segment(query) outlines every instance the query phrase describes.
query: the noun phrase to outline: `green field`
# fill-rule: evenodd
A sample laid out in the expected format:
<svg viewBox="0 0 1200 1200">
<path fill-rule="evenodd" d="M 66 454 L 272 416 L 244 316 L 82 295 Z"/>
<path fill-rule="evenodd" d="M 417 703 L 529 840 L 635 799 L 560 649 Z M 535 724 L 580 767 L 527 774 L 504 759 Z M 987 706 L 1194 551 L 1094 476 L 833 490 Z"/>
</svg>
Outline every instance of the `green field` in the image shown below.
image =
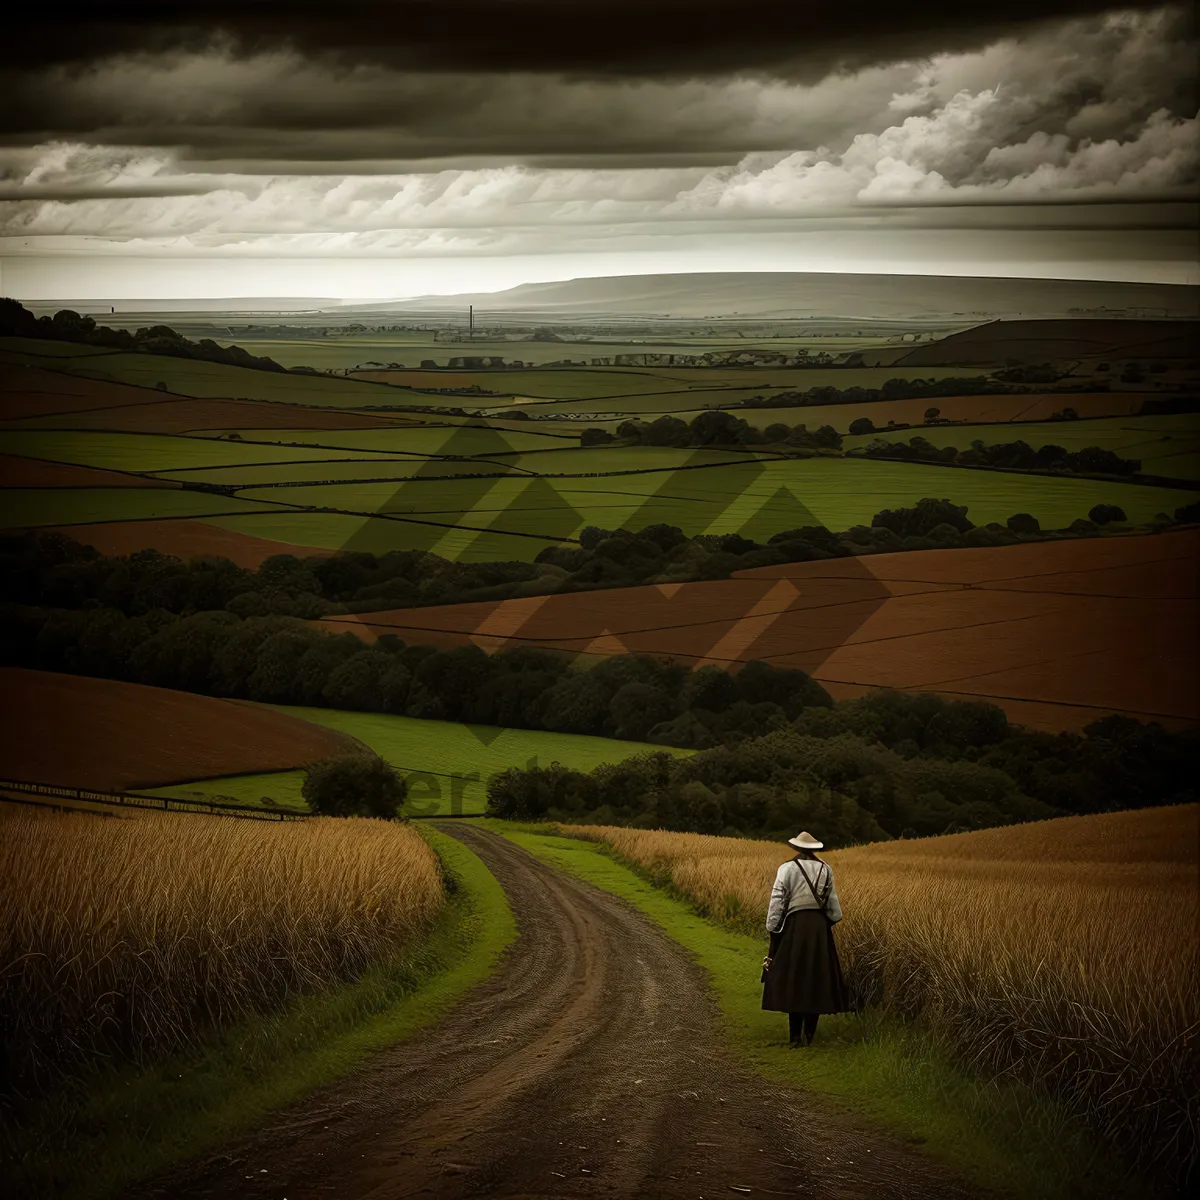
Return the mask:
<svg viewBox="0 0 1200 1200">
<path fill-rule="evenodd" d="M 224 802 L 253 807 L 277 808 L 288 811 L 308 812 L 308 807 L 300 791 L 308 773 L 302 770 L 294 770 L 223 777 L 147 790 L 146 794 L 184 799 Z"/>
<path fill-rule="evenodd" d="M 768 454 L 757 454 L 753 448 L 737 449 L 686 448 L 618 445 L 602 447 L 550 449 L 521 454 L 511 460 L 515 467 L 542 475 L 575 475 L 623 473 L 716 465 L 772 457 Z"/>
<path fill-rule="evenodd" d="M 162 487 L 146 488 L 120 487 L 116 488 L 0 488 L 0 529 L 143 520 L 219 516 L 240 512 L 271 511 L 272 506 L 242 499 Z"/>
<path fill-rule="evenodd" d="M 330 407 L 429 404 L 429 398 L 405 389 L 340 377 L 296 375 L 158 355 L 120 352 L 93 356 L 72 356 L 41 353 L 44 343 L 37 342 L 38 352 L 4 348 L 15 339 L 0 339 L 0 360 L 35 366 L 48 366 L 85 378 L 155 388 L 161 381 L 172 394 L 201 398 L 253 399 Z"/>
<path fill-rule="evenodd" d="M 349 734 L 372 749 L 408 778 L 409 790 L 408 809 L 415 815 L 484 812 L 488 777 L 510 767 L 547 766 L 553 762 L 584 771 L 647 751 L 663 749 L 676 756 L 691 752 L 599 737 L 458 724 L 385 714 L 348 712 L 322 708 L 271 706 L 277 710 Z M 268 785 L 272 776 L 244 776 L 243 793 Z M 297 772 L 288 772 L 289 780 L 275 784 L 280 802 L 291 794 Z M 205 788 L 229 787 L 231 780 L 206 780 Z M 200 785 L 184 784 L 181 789 L 199 790 Z"/>
<path fill-rule="evenodd" d="M 140 433 L 32 430 L 9 430 L 2 435 L 5 453 L 80 465 L 138 472 L 159 472 L 198 467 L 231 466 L 251 463 L 320 461 L 327 459 L 371 460 L 402 463 L 408 460 L 394 454 L 349 448 L 345 449 L 277 444 L 263 445 L 206 438 Z"/>
<path fill-rule="evenodd" d="M 555 399 L 566 398 L 624 397 L 628 395 L 686 390 L 691 385 L 686 381 L 655 374 L 640 368 L 577 368 L 556 368 L 446 371 L 436 378 L 428 371 L 404 371 L 372 372 L 370 376 L 397 386 L 434 387 L 462 387 L 477 386 L 495 392 L 499 396 L 428 396 L 424 402 L 452 406 L 478 407 L 507 396 Z"/>
<path fill-rule="evenodd" d="M 330 453 L 330 460 L 268 462 L 241 466 L 194 468 L 154 472 L 157 478 L 253 487 L 282 483 L 392 479 L 398 481 L 415 476 L 490 474 L 504 473 L 514 468 L 503 460 L 489 461 L 481 459 L 453 460 L 430 459 L 423 456 L 354 457 L 336 458 Z"/>
<path fill-rule="evenodd" d="M 797 460 L 746 450 L 578 446 L 583 423 L 616 424 L 622 417 L 589 418 L 588 412 L 652 413 L 678 404 L 687 418 L 711 404 L 783 388 L 876 386 L 897 375 L 897 368 L 608 368 L 418 373 L 413 378 L 506 387 L 563 399 L 525 405 L 541 419 L 483 426 L 478 419 L 431 414 L 430 423 L 361 430 L 244 429 L 234 441 L 212 430 L 194 436 L 8 427 L 2 451 L 52 461 L 157 475 L 172 481 L 239 488 L 237 495 L 156 489 L 5 489 L 0 496 L 0 525 L 7 528 L 192 517 L 227 530 L 317 550 L 427 550 L 456 561 L 532 560 L 548 545 L 577 538 L 584 526 L 639 528 L 663 522 L 691 535 L 739 533 L 762 543 L 781 531 L 815 523 L 840 531 L 931 495 L 965 505 L 978 525 L 1029 511 L 1047 528 L 1063 528 L 1101 502 L 1120 505 L 1135 524 L 1194 501 L 1197 489 L 949 468 L 942 466 L 821 456 Z M 437 397 L 355 380 L 289 375 L 137 353 L 115 353 L 61 343 L 2 339 L 0 357 L 43 363 L 74 374 L 102 370 L 130 382 L 164 382 L 175 392 L 194 396 L 249 397 L 338 406 L 437 401 Z M 1105 446 L 1142 461 L 1147 472 L 1200 481 L 1200 417 L 1192 415 L 970 426 L 925 426 L 886 434 L 966 447 L 972 439 Z M 925 401 L 735 411 L 759 429 L 775 423 L 832 424 L 840 430 L 867 411 L 878 424 L 895 412 L 912 420 Z M 1047 398 L 1031 396 L 1014 409 L 1012 396 L 939 401 L 944 412 L 1022 414 Z M 922 370 L 924 377 L 963 373 L 958 367 Z M 474 403 L 470 397 L 445 397 L 446 406 Z M 847 438 L 847 449 L 871 439 Z"/>
<path fill-rule="evenodd" d="M 1200 479 L 1200 413 L 1054 422 L 1008 423 L 1001 426 L 933 426 L 845 438 L 844 445 L 847 449 L 868 444 L 877 438 L 907 442 L 912 436 L 921 436 L 937 447 L 952 446 L 964 451 L 977 439 L 989 445 L 1023 440 L 1035 448 L 1049 444 L 1060 445 L 1071 451 L 1095 446 L 1110 450 L 1123 458 L 1141 459 L 1143 472 L 1183 479 Z"/>
<path fill-rule="evenodd" d="M 112 354 L 114 351 L 106 347 L 68 342 L 61 342 L 44 339 L 13 337 L 0 337 L 0 351 L 7 351 L 14 354 L 26 354 L 46 358 L 70 358 Z"/>
<path fill-rule="evenodd" d="M 963 374 L 963 368 L 925 368 L 907 372 L 897 367 L 859 368 L 639 368 L 639 375 L 646 380 L 674 384 L 674 390 L 649 386 L 621 395 L 615 389 L 603 392 L 597 382 L 594 391 L 584 392 L 581 382 L 577 391 L 570 393 L 564 390 L 550 402 L 525 405 L 531 413 L 571 413 L 581 411 L 667 412 L 713 404 L 727 404 L 760 395 L 769 395 L 783 391 L 804 391 L 819 387 L 852 388 L 878 388 L 893 378 L 941 379 Z M 576 371 L 579 376 L 599 376 L 617 370 L 610 367 Z M 549 396 L 548 390 L 528 391 L 519 394 L 536 397 Z M 489 408 L 485 399 L 478 407 Z"/>
<path fill-rule="evenodd" d="M 791 353 L 802 345 L 811 351 L 838 354 L 848 351 L 884 348 L 886 339 L 879 336 L 857 337 L 742 337 L 726 335 L 681 336 L 653 341 L 570 341 L 548 342 L 479 337 L 466 341 L 436 340 L 426 331 L 399 331 L 383 333 L 285 338 L 250 338 L 239 336 L 235 327 L 232 337 L 217 336 L 212 339 L 223 345 L 239 345 L 252 354 L 269 357 L 287 367 L 306 365 L 321 369 L 346 369 L 373 363 L 402 362 L 406 368 L 418 368 L 422 360 L 432 360 L 443 366 L 451 357 L 498 356 L 510 362 L 541 364 L 568 359 L 575 361 L 637 353 L 698 355 L 718 350 L 773 350 Z"/>
<path fill-rule="evenodd" d="M 383 554 L 393 550 L 429 550 L 453 561 L 476 562 L 501 561 L 531 561 L 541 549 L 558 541 L 560 536 L 527 537 L 486 530 L 482 532 L 454 525 L 455 514 L 441 517 L 439 525 L 337 513 L 291 512 L 277 508 L 270 512 L 228 516 L 218 515 L 205 522 L 233 532 L 325 550 L 342 550 Z"/>
<path fill-rule="evenodd" d="M 966 470 L 920 464 L 819 457 L 801 460 L 764 459 L 750 463 L 703 465 L 693 470 L 663 470 L 567 479 L 492 478 L 421 478 L 399 483 L 337 484 L 245 490 L 242 498 L 380 514 L 464 526 L 448 537 L 427 526 L 409 526 L 416 547 L 451 556 L 451 551 L 478 561 L 481 553 L 470 541 L 470 528 L 510 534 L 537 534 L 549 539 L 575 537 L 584 525 L 637 528 L 661 522 L 677 525 L 688 534 L 737 532 L 761 542 L 786 529 L 819 522 L 836 531 L 867 523 L 880 510 L 910 505 L 925 496 L 946 497 L 969 507 L 970 518 L 979 524 L 1005 520 L 1016 512 L 1030 512 L 1047 528 L 1062 528 L 1100 502 L 1120 505 L 1135 523 L 1193 501 L 1195 492 L 1087 479 Z M 532 538 L 511 537 L 506 558 L 532 559 L 544 544 Z M 608 451 L 587 452 L 593 464 Z"/>
<path fill-rule="evenodd" d="M 293 445 L 318 445 L 352 450 L 409 452 L 421 454 L 487 455 L 549 449 L 578 444 L 578 434 L 553 428 L 544 432 L 534 428 L 503 429 L 430 423 L 430 424 L 371 430 L 317 430 L 241 429 L 236 431 L 244 440 Z"/>
</svg>

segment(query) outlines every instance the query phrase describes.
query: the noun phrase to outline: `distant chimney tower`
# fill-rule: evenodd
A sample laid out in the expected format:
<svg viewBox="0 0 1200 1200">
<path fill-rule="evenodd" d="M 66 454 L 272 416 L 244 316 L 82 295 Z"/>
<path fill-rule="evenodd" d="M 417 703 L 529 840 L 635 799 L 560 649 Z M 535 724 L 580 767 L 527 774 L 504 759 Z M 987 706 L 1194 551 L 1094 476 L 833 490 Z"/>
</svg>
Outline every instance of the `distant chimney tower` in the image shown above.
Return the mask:
<svg viewBox="0 0 1200 1200">
<path fill-rule="evenodd" d="M 469 339 L 473 337 L 473 305 L 469 305 Z"/>
</svg>

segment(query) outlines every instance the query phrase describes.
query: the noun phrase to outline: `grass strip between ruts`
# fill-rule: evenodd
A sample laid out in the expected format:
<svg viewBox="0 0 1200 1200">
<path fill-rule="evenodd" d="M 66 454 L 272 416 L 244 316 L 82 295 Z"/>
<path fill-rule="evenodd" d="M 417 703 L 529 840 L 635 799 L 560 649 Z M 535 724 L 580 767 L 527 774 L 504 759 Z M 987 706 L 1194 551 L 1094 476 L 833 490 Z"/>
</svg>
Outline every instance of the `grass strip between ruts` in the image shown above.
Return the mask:
<svg viewBox="0 0 1200 1200">
<path fill-rule="evenodd" d="M 787 1084 L 824 1095 L 842 1112 L 867 1118 L 952 1169 L 983 1190 L 1042 1200 L 1076 1200 L 1115 1192 L 1122 1169 L 1053 1101 L 1024 1084 L 984 1079 L 967 1071 L 918 1027 L 871 1012 L 822 1017 L 815 1045 L 798 1052 L 787 1047 L 787 1020 L 782 1014 L 762 1012 L 759 973 L 767 939 L 729 929 L 699 914 L 696 907 L 627 864 L 602 844 L 535 831 L 536 827 L 489 819 L 478 823 L 502 835 L 545 862 L 628 900 L 690 952 L 707 975 L 725 1018 L 727 1033 L 735 1050 L 756 1069 Z M 1133 1179 L 1126 1188 L 1130 1197 L 1152 1194 Z"/>
<path fill-rule="evenodd" d="M 247 1132 L 283 1106 L 351 1071 L 371 1052 L 406 1039 L 443 1016 L 466 991 L 489 975 L 504 948 L 516 938 L 516 922 L 501 886 L 472 851 L 452 837 L 424 828 L 443 865 L 451 895 L 428 936 L 396 963 L 375 969 L 354 983 L 299 998 L 280 1011 L 242 1022 L 213 1036 L 203 1047 L 143 1069 L 108 1070 L 76 1082 L 45 1103 L 20 1133 L 6 1133 L 0 1141 L 0 1192 L 25 1198 L 48 1196 L 98 1200 Z"/>
</svg>

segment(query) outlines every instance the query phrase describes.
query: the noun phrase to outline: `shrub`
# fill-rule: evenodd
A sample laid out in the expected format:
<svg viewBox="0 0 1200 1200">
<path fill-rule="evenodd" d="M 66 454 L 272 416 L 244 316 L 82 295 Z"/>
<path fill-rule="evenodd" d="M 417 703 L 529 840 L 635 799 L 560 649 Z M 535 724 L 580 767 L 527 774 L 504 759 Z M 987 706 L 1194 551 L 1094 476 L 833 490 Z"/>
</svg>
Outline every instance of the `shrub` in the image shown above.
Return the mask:
<svg viewBox="0 0 1200 1200">
<path fill-rule="evenodd" d="M 325 759 L 310 766 L 301 793 L 315 814 L 338 817 L 363 816 L 391 819 L 396 818 L 407 793 L 407 784 L 392 766 L 373 755 L 352 755 L 348 754 Z"/>
<path fill-rule="evenodd" d="M 943 524 L 948 524 L 963 534 L 973 528 L 973 523 L 966 518 L 967 507 L 955 505 L 947 499 L 922 498 L 914 507 L 882 511 L 872 518 L 872 526 L 888 529 L 900 537 L 922 537 Z"/>
<path fill-rule="evenodd" d="M 1040 532 L 1040 524 L 1036 517 L 1027 513 L 1018 513 L 1009 517 L 1007 521 L 1007 528 L 1016 534 L 1034 534 Z"/>
<path fill-rule="evenodd" d="M 1106 525 L 1112 522 L 1124 522 L 1128 519 L 1125 512 L 1120 506 L 1101 503 L 1094 506 L 1088 513 L 1089 520 L 1097 525 Z"/>
</svg>

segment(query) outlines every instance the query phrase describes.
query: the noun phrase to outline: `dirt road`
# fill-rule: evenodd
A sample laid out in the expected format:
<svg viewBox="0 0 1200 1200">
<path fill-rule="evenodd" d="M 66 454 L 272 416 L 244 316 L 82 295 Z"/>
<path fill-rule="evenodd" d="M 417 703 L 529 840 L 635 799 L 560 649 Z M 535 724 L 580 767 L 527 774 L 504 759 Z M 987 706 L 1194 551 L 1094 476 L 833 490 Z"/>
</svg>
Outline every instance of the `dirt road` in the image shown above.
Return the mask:
<svg viewBox="0 0 1200 1200">
<path fill-rule="evenodd" d="M 829 1114 L 823 1103 L 748 1074 L 721 1045 L 719 1015 L 698 969 L 685 952 L 622 900 L 553 870 L 492 833 L 447 822 L 444 827 L 476 851 L 505 888 L 519 921 L 520 935 L 497 971 L 435 1027 L 373 1058 L 353 1075 L 314 1094 L 247 1140 L 158 1182 L 138 1195 L 166 1198 L 244 1197 L 248 1200 L 397 1200 L 408 1197 L 575 1197 L 682 1198 L 820 1195 L 823 1199 L 975 1196 L 905 1145 Z"/>
</svg>

